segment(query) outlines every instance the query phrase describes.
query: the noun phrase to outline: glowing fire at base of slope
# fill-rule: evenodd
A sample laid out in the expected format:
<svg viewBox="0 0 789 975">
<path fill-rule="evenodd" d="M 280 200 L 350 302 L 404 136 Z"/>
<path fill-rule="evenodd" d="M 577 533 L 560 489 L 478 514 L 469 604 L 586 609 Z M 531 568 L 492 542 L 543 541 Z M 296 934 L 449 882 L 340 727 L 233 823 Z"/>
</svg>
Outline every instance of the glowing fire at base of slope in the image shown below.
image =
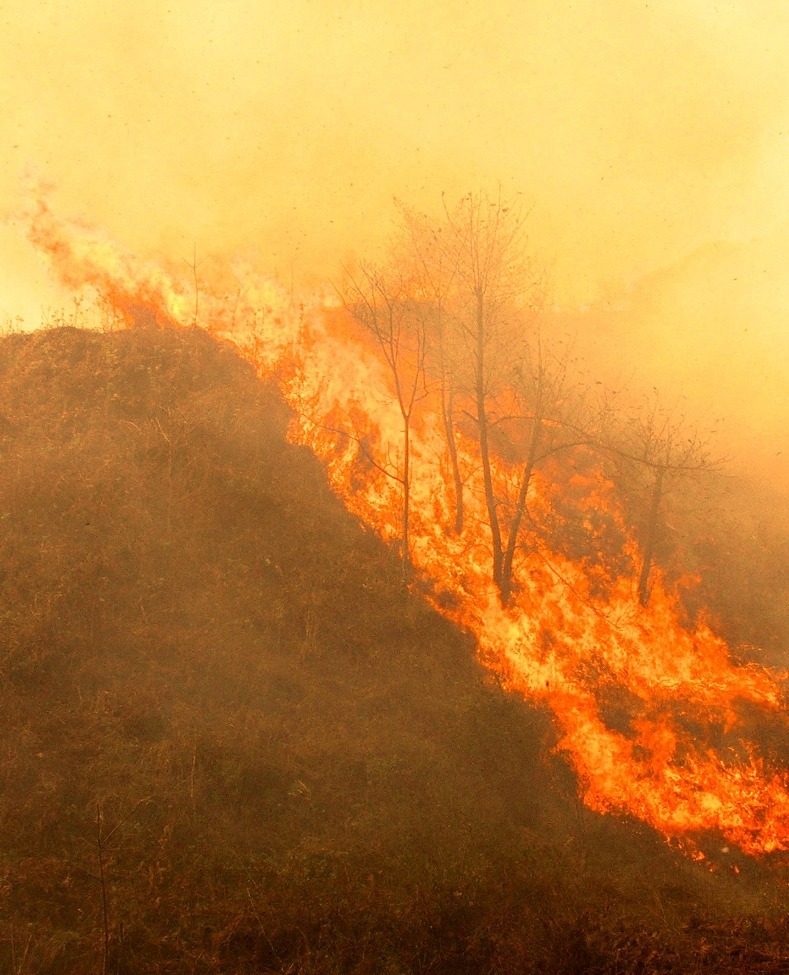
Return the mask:
<svg viewBox="0 0 789 975">
<path fill-rule="evenodd" d="M 482 662 L 511 690 L 550 707 L 560 731 L 559 747 L 576 771 L 585 804 L 601 812 L 617 811 L 638 817 L 697 857 L 693 837 L 711 830 L 753 856 L 789 850 L 789 776 L 785 769 L 770 768 L 746 736 L 744 708 L 760 710 L 789 725 L 782 707 L 781 676 L 753 665 L 735 666 L 723 641 L 701 622 L 691 629 L 681 627 L 675 602 L 657 578 L 648 609 L 634 599 L 633 567 L 638 563 L 636 546 L 628 541 L 631 572 L 608 578 L 605 587 L 592 586 L 589 566 L 558 553 L 536 537 L 518 555 L 516 572 L 520 587 L 505 611 L 493 588 L 482 490 L 472 440 L 460 444 L 467 478 L 467 527 L 459 537 L 451 532 L 444 448 L 437 417 L 426 410 L 413 436 L 411 556 L 422 579 L 430 579 L 433 602 L 439 611 L 475 634 Z M 274 376 L 295 413 L 290 438 L 311 447 L 325 463 L 332 486 L 350 509 L 388 541 L 399 536 L 400 486 L 369 463 L 370 449 L 382 458 L 398 456 L 403 423 L 383 367 L 372 351 L 344 329 L 340 316 L 319 301 L 298 311 L 275 285 L 238 274 L 232 303 L 211 293 L 200 294 L 201 319 L 217 337 L 232 342 L 263 376 Z M 43 200 L 37 198 L 28 214 L 29 236 L 51 261 L 62 281 L 73 288 L 89 286 L 116 310 L 125 324 L 189 325 L 193 306 L 187 287 L 161 267 L 134 259 L 95 233 L 56 218 Z M 529 504 L 550 505 L 535 483 Z M 607 493 L 603 484 L 595 488 L 595 504 L 605 503 Z M 495 476 L 502 481 L 510 474 L 501 462 Z"/>
</svg>

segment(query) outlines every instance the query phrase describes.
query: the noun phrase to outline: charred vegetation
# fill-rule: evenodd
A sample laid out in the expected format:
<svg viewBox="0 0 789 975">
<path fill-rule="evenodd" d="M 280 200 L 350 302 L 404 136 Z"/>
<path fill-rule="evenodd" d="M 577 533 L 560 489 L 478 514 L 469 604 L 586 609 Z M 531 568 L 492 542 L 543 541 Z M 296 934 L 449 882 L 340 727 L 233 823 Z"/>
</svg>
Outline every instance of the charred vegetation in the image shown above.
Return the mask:
<svg viewBox="0 0 789 975">
<path fill-rule="evenodd" d="M 285 440 L 290 413 L 274 387 L 261 382 L 233 351 L 196 329 L 139 329 L 102 334 L 62 328 L 6 338 L 0 345 L 2 585 L 0 688 L 5 731 L 0 770 L 0 966 L 16 975 L 76 975 L 82 973 L 400 972 L 781 972 L 786 970 L 785 880 L 754 860 L 735 875 L 721 853 L 715 874 L 669 850 L 651 830 L 629 820 L 592 813 L 577 798 L 577 779 L 554 749 L 559 737 L 546 714 L 505 693 L 475 660 L 474 641 L 403 587 L 399 556 L 345 510 L 312 453 Z M 629 701 L 609 702 L 627 724 Z"/>
</svg>

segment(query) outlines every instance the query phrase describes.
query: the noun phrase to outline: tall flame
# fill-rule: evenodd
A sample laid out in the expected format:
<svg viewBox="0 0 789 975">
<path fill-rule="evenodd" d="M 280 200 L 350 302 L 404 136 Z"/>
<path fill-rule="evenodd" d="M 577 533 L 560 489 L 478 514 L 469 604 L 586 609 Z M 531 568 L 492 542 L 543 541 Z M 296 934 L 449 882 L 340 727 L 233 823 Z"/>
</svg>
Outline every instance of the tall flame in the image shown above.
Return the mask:
<svg viewBox="0 0 789 975">
<path fill-rule="evenodd" d="M 789 776 L 786 769 L 772 767 L 753 742 L 745 741 L 747 716 L 756 712 L 789 726 L 782 694 L 783 675 L 753 664 L 735 665 L 724 642 L 704 622 L 682 626 L 676 601 L 658 576 L 648 608 L 633 599 L 637 547 L 631 539 L 626 546 L 625 566 L 599 586 L 584 559 L 574 561 L 538 539 L 517 555 L 520 587 L 505 610 L 491 582 L 491 554 L 486 544 L 484 496 L 473 439 L 460 441 L 461 463 L 468 479 L 468 524 L 461 536 L 452 533 L 444 455 L 437 405 L 428 402 L 412 435 L 412 558 L 438 610 L 476 636 L 481 661 L 512 691 L 549 707 L 560 733 L 558 746 L 576 771 L 584 802 L 595 811 L 627 813 L 648 823 L 669 840 L 699 857 L 698 837 L 709 830 L 753 856 L 789 850 Z M 310 446 L 325 463 L 332 486 L 351 510 L 387 540 L 398 536 L 401 503 L 398 484 L 370 464 L 364 444 L 376 445 L 380 456 L 396 456 L 402 440 L 402 420 L 385 368 L 370 347 L 349 329 L 341 310 L 319 297 L 298 309 L 280 288 L 236 267 L 232 301 L 201 286 L 199 323 L 251 361 L 261 376 L 275 376 L 293 412 L 291 440 Z M 59 219 L 39 196 L 27 210 L 28 234 L 69 288 L 92 287 L 127 324 L 196 324 L 195 294 L 177 273 L 133 257 L 88 228 Z M 597 504 L 613 504 L 603 476 L 586 486 Z M 531 488 L 530 504 L 551 506 L 549 494 L 537 478 Z M 512 474 L 505 461 L 496 459 L 494 476 L 503 483 Z"/>
</svg>

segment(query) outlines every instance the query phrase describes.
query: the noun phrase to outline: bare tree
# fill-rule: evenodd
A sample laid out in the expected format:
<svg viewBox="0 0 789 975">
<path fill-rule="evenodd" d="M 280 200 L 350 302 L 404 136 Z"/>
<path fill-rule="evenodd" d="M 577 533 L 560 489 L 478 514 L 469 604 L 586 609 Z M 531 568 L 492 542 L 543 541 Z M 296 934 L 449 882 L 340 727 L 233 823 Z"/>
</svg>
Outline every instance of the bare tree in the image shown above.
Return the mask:
<svg viewBox="0 0 789 975">
<path fill-rule="evenodd" d="M 193 256 L 191 262 L 184 258 L 183 261 L 192 272 L 194 284 L 194 292 L 195 298 L 193 323 L 196 327 L 198 323 L 199 303 L 199 284 L 198 271 L 208 258 L 204 258 L 198 261 L 196 243 L 193 246 Z"/>
<path fill-rule="evenodd" d="M 648 605 L 650 593 L 649 581 L 660 533 L 662 507 L 672 482 L 681 477 L 696 477 L 719 469 L 723 461 L 711 454 L 711 435 L 693 424 L 675 407 L 664 405 L 657 391 L 657 389 L 642 411 L 631 417 L 625 425 L 613 450 L 619 459 L 645 476 L 648 496 L 641 534 L 642 553 L 637 586 L 638 599 L 642 606 Z"/>
<path fill-rule="evenodd" d="M 442 425 L 451 474 L 454 514 L 453 529 L 456 534 L 462 533 L 464 522 L 464 480 L 460 466 L 456 412 L 458 393 L 457 379 L 459 372 L 457 357 L 458 345 L 453 327 L 456 320 L 452 314 L 453 286 L 455 282 L 454 263 L 451 253 L 447 253 L 445 228 L 432 222 L 425 216 L 396 201 L 400 216 L 400 231 L 396 258 L 407 270 L 412 283 L 414 314 L 419 317 L 426 337 L 427 366 L 437 378 Z"/>
<path fill-rule="evenodd" d="M 525 213 L 500 198 L 468 194 L 452 209 L 445 202 L 443 218 L 437 223 L 398 202 L 398 233 L 384 268 L 367 264 L 354 276 L 346 271 L 349 282 L 341 296 L 348 311 L 375 339 L 391 372 L 403 423 L 403 466 L 394 474 L 403 486 L 403 523 L 404 555 L 408 552 L 410 464 L 410 429 L 414 406 L 428 384 L 440 393 L 440 410 L 450 469 L 455 533 L 464 529 L 464 481 L 458 441 L 461 426 L 476 433 L 492 556 L 492 577 L 505 606 L 512 596 L 515 558 L 522 532 L 534 471 L 549 455 L 593 439 L 588 418 L 581 415 L 583 400 L 568 349 L 542 341 L 536 321 L 543 298 L 543 278 L 528 249 Z"/>
<path fill-rule="evenodd" d="M 518 359 L 525 331 L 534 317 L 542 298 L 542 281 L 535 262 L 528 253 L 525 215 L 518 208 L 509 206 L 499 197 L 492 199 L 483 194 L 468 194 L 452 211 L 445 204 L 445 227 L 442 249 L 452 274 L 451 305 L 454 332 L 461 345 L 468 366 L 467 375 L 455 377 L 456 388 L 465 389 L 478 436 L 485 500 L 492 545 L 493 579 L 505 603 L 511 589 L 504 575 L 511 575 L 511 568 L 505 572 L 505 553 L 509 547 L 502 521 L 502 513 L 494 482 L 492 451 L 492 433 L 502 414 L 498 399 L 511 383 L 513 361 Z"/>
<path fill-rule="evenodd" d="M 520 359 L 513 369 L 512 386 L 518 412 L 505 423 L 514 429 L 514 438 L 522 445 L 517 494 L 509 506 L 506 530 L 503 534 L 500 578 L 496 579 L 503 606 L 509 602 L 513 589 L 513 564 L 527 507 L 528 492 L 535 472 L 544 460 L 560 452 L 594 444 L 603 419 L 600 411 L 591 409 L 583 384 L 575 372 L 570 348 L 564 345 L 546 343 L 537 329 L 532 341 L 524 347 Z"/>
<path fill-rule="evenodd" d="M 346 269 L 346 283 L 340 294 L 343 304 L 353 317 L 375 340 L 389 369 L 402 422 L 401 460 L 396 466 L 375 464 L 402 486 L 401 538 L 403 575 L 407 580 L 411 569 L 409 532 L 410 524 L 411 454 L 411 429 L 415 406 L 425 393 L 425 372 L 426 338 L 424 319 L 413 311 L 412 292 L 406 279 L 395 269 L 384 270 L 372 264 L 363 264 L 355 276 Z"/>
</svg>

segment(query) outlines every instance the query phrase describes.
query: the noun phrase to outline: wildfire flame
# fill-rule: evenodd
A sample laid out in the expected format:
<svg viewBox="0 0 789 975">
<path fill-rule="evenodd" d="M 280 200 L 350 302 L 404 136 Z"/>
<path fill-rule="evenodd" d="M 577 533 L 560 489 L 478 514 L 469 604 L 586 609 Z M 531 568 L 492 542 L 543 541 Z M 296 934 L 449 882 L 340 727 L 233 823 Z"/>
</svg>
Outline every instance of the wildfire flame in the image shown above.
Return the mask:
<svg viewBox="0 0 789 975">
<path fill-rule="evenodd" d="M 519 588 L 504 609 L 492 584 L 481 476 L 473 438 L 460 439 L 460 457 L 467 479 L 468 518 L 460 536 L 452 532 L 446 465 L 437 406 L 428 400 L 412 433 L 412 557 L 421 578 L 431 580 L 431 597 L 439 611 L 475 635 L 481 661 L 510 689 L 551 709 L 560 733 L 558 746 L 576 771 L 584 803 L 597 811 L 627 813 L 644 821 L 691 855 L 702 856 L 694 839 L 709 830 L 753 857 L 789 850 L 789 774 L 769 765 L 754 743 L 744 742 L 746 710 L 767 713 L 787 725 L 781 685 L 786 676 L 752 664 L 735 665 L 724 642 L 704 622 L 681 626 L 677 602 L 657 575 L 649 606 L 642 607 L 633 599 L 637 545 L 630 539 L 625 547 L 630 570 L 611 574 L 604 586 L 595 585 L 591 566 L 555 551 L 539 539 L 517 555 Z M 62 282 L 73 289 L 90 287 L 113 307 L 123 324 L 202 325 L 220 339 L 233 343 L 262 376 L 275 376 L 294 414 L 289 437 L 310 447 L 324 461 L 332 486 L 351 510 L 387 540 L 398 537 L 401 500 L 397 483 L 368 463 L 364 444 L 375 444 L 381 456 L 398 454 L 403 424 L 386 370 L 372 348 L 350 331 L 342 310 L 319 297 L 298 309 L 280 288 L 237 268 L 233 301 L 202 286 L 199 323 L 190 286 L 179 273 L 135 258 L 90 229 L 58 218 L 40 195 L 27 209 L 28 236 L 49 259 Z M 619 518 L 605 483 L 600 476 L 584 486 L 592 506 L 609 505 L 613 520 Z M 552 504 L 538 477 L 530 489 L 530 506 Z M 494 476 L 503 483 L 512 473 L 498 458 Z"/>
</svg>

